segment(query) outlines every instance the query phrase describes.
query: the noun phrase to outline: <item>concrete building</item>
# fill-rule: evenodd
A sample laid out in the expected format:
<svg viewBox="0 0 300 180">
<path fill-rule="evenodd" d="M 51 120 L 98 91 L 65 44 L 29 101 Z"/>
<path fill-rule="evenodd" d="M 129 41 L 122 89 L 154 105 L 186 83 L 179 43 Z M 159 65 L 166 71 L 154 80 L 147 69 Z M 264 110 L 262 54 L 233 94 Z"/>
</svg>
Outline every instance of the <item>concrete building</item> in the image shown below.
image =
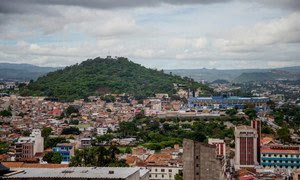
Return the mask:
<svg viewBox="0 0 300 180">
<path fill-rule="evenodd" d="M 256 129 L 257 133 L 257 162 L 260 163 L 260 158 L 261 154 L 260 149 L 261 151 L 261 121 L 258 119 L 254 120 L 251 121 L 251 126 L 252 128 Z"/>
<path fill-rule="evenodd" d="M 183 144 L 183 179 L 188 180 L 219 180 L 224 179 L 223 170 L 223 163 L 221 159 L 217 158 L 216 149 L 215 145 L 211 145 L 198 142 L 192 140 L 184 139 Z"/>
<path fill-rule="evenodd" d="M 106 179 L 115 180 L 149 180 L 149 170 L 142 168 L 135 167 L 133 168 L 123 167 L 70 167 L 68 168 L 18 168 L 12 169 L 11 168 L 12 172 L 4 175 L 3 179 L 27 180 L 36 179 L 42 179 L 49 180 L 62 179 L 77 180 L 82 179 L 86 180 L 90 179 L 97 180 L 108 180 Z"/>
<path fill-rule="evenodd" d="M 216 139 L 210 138 L 208 140 L 208 144 L 214 145 L 216 146 L 216 150 L 217 156 L 224 158 L 226 158 L 226 145 L 224 141 L 225 140 L 220 139 Z"/>
<path fill-rule="evenodd" d="M 57 144 L 57 146 L 52 148 L 52 151 L 55 152 L 59 152 L 62 156 L 62 163 L 66 163 L 70 162 L 72 156 L 74 156 L 74 147 L 75 145 L 71 143 L 61 143 Z"/>
<path fill-rule="evenodd" d="M 257 156 L 257 141 L 258 135 L 256 129 L 253 128 L 249 126 L 237 126 L 235 129 L 235 167 L 236 169 L 245 168 L 250 168 L 255 166 L 258 165 Z"/>
<path fill-rule="evenodd" d="M 80 140 L 81 144 L 81 148 L 83 148 L 90 147 L 92 144 L 92 138 L 83 138 Z"/>
<path fill-rule="evenodd" d="M 163 166 L 162 166 L 147 166 L 147 169 L 149 169 L 149 179 L 152 180 L 175 180 L 175 175 L 178 174 L 182 173 L 182 167 Z"/>
<path fill-rule="evenodd" d="M 300 168 L 300 150 L 299 146 L 293 146 L 275 145 L 271 145 L 269 146 L 262 146 L 261 149 L 261 166 L 262 166 L 269 169 L 278 168 L 295 169 Z"/>
<path fill-rule="evenodd" d="M 16 160 L 19 160 L 32 158 L 37 154 L 35 153 L 40 153 L 44 151 L 44 139 L 41 135 L 41 131 L 38 129 L 34 129 L 30 135 L 29 137 L 23 137 L 19 138 L 17 143 L 16 144 L 15 149 L 16 147 Z"/>
<path fill-rule="evenodd" d="M 257 110 L 263 110 L 267 109 L 267 103 L 270 99 L 267 97 L 247 97 L 227 96 L 214 96 L 212 97 L 193 97 L 188 99 L 188 107 L 201 110 L 206 109 L 230 109 L 234 108 L 243 109 L 245 104 L 253 104 Z"/>
<path fill-rule="evenodd" d="M 108 130 L 108 128 L 102 127 L 98 127 L 97 130 L 97 135 L 101 135 L 100 136 L 107 134 Z"/>
</svg>

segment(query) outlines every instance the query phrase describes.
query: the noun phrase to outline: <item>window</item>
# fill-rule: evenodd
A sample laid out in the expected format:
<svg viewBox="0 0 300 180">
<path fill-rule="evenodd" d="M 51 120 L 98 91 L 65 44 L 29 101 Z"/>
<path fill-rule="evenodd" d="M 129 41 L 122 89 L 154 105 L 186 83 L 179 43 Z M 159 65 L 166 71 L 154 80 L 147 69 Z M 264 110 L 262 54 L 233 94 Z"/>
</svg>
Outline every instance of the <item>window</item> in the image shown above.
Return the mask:
<svg viewBox="0 0 300 180">
<path fill-rule="evenodd" d="M 161 169 L 161 172 L 165 172 L 165 169 Z"/>
<path fill-rule="evenodd" d="M 157 172 L 157 169 L 155 169 L 155 172 Z"/>
<path fill-rule="evenodd" d="M 196 159 L 199 159 L 199 156 L 196 156 Z"/>
<path fill-rule="evenodd" d="M 196 167 L 199 167 L 199 164 L 196 164 Z"/>
<path fill-rule="evenodd" d="M 199 175 L 198 171 L 196 174 L 197 175 Z"/>
<path fill-rule="evenodd" d="M 164 175 L 162 175 L 162 178 L 164 178 Z"/>
<path fill-rule="evenodd" d="M 169 172 L 172 172 L 172 169 L 169 169 Z"/>
</svg>

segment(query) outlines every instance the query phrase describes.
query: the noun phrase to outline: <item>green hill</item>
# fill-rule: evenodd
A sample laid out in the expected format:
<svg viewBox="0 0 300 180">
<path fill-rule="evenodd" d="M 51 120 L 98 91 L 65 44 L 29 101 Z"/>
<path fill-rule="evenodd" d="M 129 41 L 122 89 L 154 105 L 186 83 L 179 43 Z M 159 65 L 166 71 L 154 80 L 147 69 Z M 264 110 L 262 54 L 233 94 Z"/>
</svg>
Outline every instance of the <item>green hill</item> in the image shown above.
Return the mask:
<svg viewBox="0 0 300 180">
<path fill-rule="evenodd" d="M 264 72 L 260 72 L 242 73 L 241 75 L 234 79 L 234 82 L 242 83 L 247 82 L 252 82 L 257 81 L 255 82 L 270 81 L 282 79 L 295 80 L 299 79 L 299 75 L 298 74 L 294 74 L 287 71 L 279 70 L 270 70 L 272 71 Z"/>
<path fill-rule="evenodd" d="M 30 84 L 19 92 L 22 95 L 45 96 L 58 98 L 67 101 L 71 101 L 76 99 L 85 98 L 92 95 L 102 95 L 108 93 L 127 93 L 136 97 L 141 97 L 152 96 L 156 93 L 166 93 L 171 94 L 175 93 L 173 83 L 187 84 L 192 89 L 200 87 L 208 90 L 207 86 L 205 86 L 190 79 L 172 75 L 165 74 L 164 72 L 146 68 L 138 64 L 132 62 L 125 58 L 112 59 L 110 58 L 103 59 L 98 57 L 98 58 L 86 60 L 80 64 L 73 65 L 57 71 L 51 72 L 44 76 L 39 78 L 34 82 Z"/>
</svg>

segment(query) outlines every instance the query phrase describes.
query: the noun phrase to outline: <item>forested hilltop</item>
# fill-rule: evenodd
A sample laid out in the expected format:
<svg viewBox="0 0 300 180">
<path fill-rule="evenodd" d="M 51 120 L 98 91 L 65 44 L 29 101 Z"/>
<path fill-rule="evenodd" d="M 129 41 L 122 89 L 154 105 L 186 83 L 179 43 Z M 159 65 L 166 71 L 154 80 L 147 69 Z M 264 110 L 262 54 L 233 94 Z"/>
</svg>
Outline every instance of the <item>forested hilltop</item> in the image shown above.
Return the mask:
<svg viewBox="0 0 300 180">
<path fill-rule="evenodd" d="M 152 96 L 156 93 L 164 93 L 173 94 L 176 92 L 172 83 L 178 83 L 187 85 L 191 89 L 201 88 L 209 91 L 208 87 L 199 83 L 195 82 L 191 79 L 187 78 L 182 78 L 175 75 L 166 74 L 162 71 L 159 71 L 147 68 L 128 60 L 127 58 L 120 57 L 116 59 L 108 58 L 104 58 L 96 57 L 98 58 L 86 60 L 80 64 L 73 65 L 57 71 L 51 72 L 31 83 L 25 88 L 21 89 L 20 94 L 26 96 L 30 95 L 35 96 L 45 96 L 59 98 L 60 100 L 71 101 L 78 99 L 85 98 L 92 95 L 102 95 L 108 93 L 127 93 L 136 97 L 145 97 Z"/>
</svg>

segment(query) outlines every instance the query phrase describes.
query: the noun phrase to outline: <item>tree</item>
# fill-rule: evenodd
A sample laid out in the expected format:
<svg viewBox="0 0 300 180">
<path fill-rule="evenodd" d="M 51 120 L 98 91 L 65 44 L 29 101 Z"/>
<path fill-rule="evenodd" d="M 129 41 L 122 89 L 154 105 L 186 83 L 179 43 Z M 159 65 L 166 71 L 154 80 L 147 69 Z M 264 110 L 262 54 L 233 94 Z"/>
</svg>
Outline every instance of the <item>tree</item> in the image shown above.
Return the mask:
<svg viewBox="0 0 300 180">
<path fill-rule="evenodd" d="M 46 161 L 47 163 L 60 164 L 62 160 L 62 155 L 58 152 L 49 152 L 45 154 L 43 158 L 43 161 Z"/>
<path fill-rule="evenodd" d="M 246 108 L 244 111 L 244 112 L 249 118 L 251 120 L 255 119 L 257 116 L 256 111 L 252 108 Z"/>
<path fill-rule="evenodd" d="M 75 135 L 79 135 L 81 133 L 78 127 L 66 127 L 68 128 L 64 128 L 62 132 L 63 135 L 68 135 L 72 134 Z"/>
<path fill-rule="evenodd" d="M 50 148 L 57 146 L 58 143 L 66 143 L 68 142 L 65 137 L 56 137 L 52 138 L 46 138 L 45 141 L 45 149 Z"/>
<path fill-rule="evenodd" d="M 233 116 L 237 114 L 237 109 L 233 108 L 234 109 L 230 109 L 226 111 L 226 114 L 230 116 Z"/>
<path fill-rule="evenodd" d="M 126 147 L 125 152 L 125 153 L 130 154 L 132 153 L 132 149 L 130 147 Z"/>
<path fill-rule="evenodd" d="M 277 130 L 277 136 L 281 142 L 286 143 L 292 142 L 291 141 L 290 132 L 288 128 L 286 127 L 287 126 L 283 127 Z"/>
<path fill-rule="evenodd" d="M 46 127 L 42 129 L 42 137 L 46 138 L 45 139 L 49 137 L 51 135 L 52 129 L 51 127 Z"/>
<path fill-rule="evenodd" d="M 11 111 L 6 110 L 2 110 L 1 112 L 0 110 L 0 116 L 7 117 L 13 116 L 12 115 Z"/>
<path fill-rule="evenodd" d="M 73 106 L 72 105 L 68 107 L 65 111 L 66 116 L 68 117 L 72 114 L 75 113 L 73 114 L 78 114 L 79 112 L 79 110 Z"/>
<path fill-rule="evenodd" d="M 28 136 L 32 133 L 28 130 L 24 130 L 26 131 L 22 131 L 22 135 L 24 136 Z"/>
<path fill-rule="evenodd" d="M 268 134 L 273 134 L 274 132 L 270 127 L 266 125 L 262 125 L 261 133 Z"/>
<path fill-rule="evenodd" d="M 0 141 L 0 154 L 4 154 L 8 152 L 9 148 L 9 144 L 6 142 Z"/>
<path fill-rule="evenodd" d="M 75 150 L 75 154 L 71 159 L 70 166 L 79 166 L 83 167 L 87 166 L 87 167 L 91 166 L 112 167 L 122 167 L 129 166 L 123 160 L 119 161 L 116 157 L 116 155 L 120 153 L 119 149 L 113 146 L 108 149 L 102 146 L 98 146 L 100 147 L 93 147 L 85 148 L 81 150 Z"/>
<path fill-rule="evenodd" d="M 78 125 L 79 124 L 79 120 L 75 119 L 74 121 L 73 119 L 69 121 L 69 124 L 72 125 Z"/>
</svg>

